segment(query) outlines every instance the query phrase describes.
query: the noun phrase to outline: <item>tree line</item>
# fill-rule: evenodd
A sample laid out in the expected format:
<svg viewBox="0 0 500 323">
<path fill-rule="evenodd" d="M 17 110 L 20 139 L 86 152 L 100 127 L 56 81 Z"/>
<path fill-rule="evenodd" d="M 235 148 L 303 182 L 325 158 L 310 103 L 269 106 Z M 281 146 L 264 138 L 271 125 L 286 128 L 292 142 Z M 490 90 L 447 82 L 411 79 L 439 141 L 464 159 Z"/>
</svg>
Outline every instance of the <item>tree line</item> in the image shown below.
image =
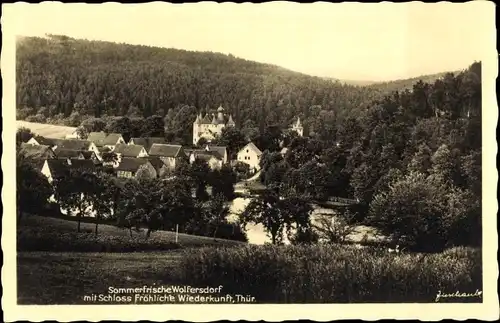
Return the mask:
<svg viewBox="0 0 500 323">
<path fill-rule="evenodd" d="M 78 223 L 77 230 L 80 231 L 81 220 L 92 215 L 95 223 L 95 235 L 98 236 L 98 225 L 104 221 L 128 229 L 132 236 L 134 229 L 147 228 L 147 238 L 156 230 L 174 230 L 178 225 L 181 232 L 192 234 L 246 241 L 246 236 L 238 222 L 228 222 L 229 209 L 226 203 L 234 198 L 234 187 L 236 176 L 229 167 L 211 171 L 205 161 L 198 160 L 192 165 L 181 163 L 174 171 L 175 180 L 161 179 L 138 175 L 136 178 L 128 179 L 117 178 L 105 168 L 101 168 L 96 171 L 76 168 L 69 168 L 54 175 L 52 185 L 44 175 L 34 167 L 32 161 L 18 154 L 17 161 L 17 200 L 18 220 L 25 214 L 44 214 L 43 210 L 59 213 L 59 206 L 70 216 L 75 216 Z M 211 189 L 210 195 L 206 190 L 210 185 Z M 193 189 L 197 192 L 193 198 Z"/>
</svg>

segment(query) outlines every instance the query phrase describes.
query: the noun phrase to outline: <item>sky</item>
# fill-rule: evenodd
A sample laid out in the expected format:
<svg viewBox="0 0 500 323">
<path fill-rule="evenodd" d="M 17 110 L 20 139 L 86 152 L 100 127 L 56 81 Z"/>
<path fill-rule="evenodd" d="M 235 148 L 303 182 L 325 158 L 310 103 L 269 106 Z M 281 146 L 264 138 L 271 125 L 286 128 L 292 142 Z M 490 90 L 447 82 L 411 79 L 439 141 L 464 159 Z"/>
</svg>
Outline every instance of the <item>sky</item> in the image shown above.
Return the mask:
<svg viewBox="0 0 500 323">
<path fill-rule="evenodd" d="M 154 3 L 135 5 L 126 5 L 114 3 L 98 4 L 64 4 L 55 2 L 38 4 L 16 3 L 5 9 L 2 19 L 18 35 L 31 36 L 49 34 L 62 34 L 70 37 L 178 48 L 187 50 L 220 52 L 255 61 L 274 64 L 303 73 L 346 80 L 383 81 L 407 78 L 422 75 L 464 69 L 476 60 L 480 60 L 495 40 L 494 19 L 494 5 L 483 0 L 459 4 L 446 2 L 427 4 L 421 2 L 364 4 L 352 3 L 327 3 L 301 4 L 286 2 L 273 2 L 259 5 L 251 4 L 216 3 L 178 4 Z"/>
</svg>

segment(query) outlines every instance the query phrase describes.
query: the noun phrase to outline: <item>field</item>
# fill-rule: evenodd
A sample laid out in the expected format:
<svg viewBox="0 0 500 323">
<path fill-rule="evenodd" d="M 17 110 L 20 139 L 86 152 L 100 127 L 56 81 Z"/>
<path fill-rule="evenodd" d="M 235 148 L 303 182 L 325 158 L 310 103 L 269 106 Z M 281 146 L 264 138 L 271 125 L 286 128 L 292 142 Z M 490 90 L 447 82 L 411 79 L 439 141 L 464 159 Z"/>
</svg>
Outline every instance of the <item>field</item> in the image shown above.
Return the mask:
<svg viewBox="0 0 500 323">
<path fill-rule="evenodd" d="M 30 129 L 34 133 L 41 136 L 49 138 L 65 139 L 66 135 L 71 135 L 76 129 L 75 127 L 71 127 L 56 125 L 29 122 L 18 120 L 16 122 L 18 128 L 24 127 Z"/>
<path fill-rule="evenodd" d="M 94 235 L 95 224 L 91 223 L 81 223 L 81 232 L 77 233 L 77 222 L 55 218 L 35 216 L 29 216 L 22 219 L 17 230 L 17 251 L 24 251 L 95 252 L 123 252 L 146 251 L 161 251 L 204 246 L 237 245 L 243 243 L 235 241 L 183 234 L 178 234 L 178 243 L 175 243 L 175 232 L 163 231 L 152 232 L 150 239 L 146 239 L 144 230 L 139 232 L 133 231 L 131 238 L 129 230 L 101 223 L 98 227 L 98 237 Z"/>
<path fill-rule="evenodd" d="M 102 293 L 106 294 L 109 287 L 140 287 L 144 285 L 150 286 L 161 283 L 168 284 L 174 284 L 173 275 L 169 275 L 178 265 L 180 255 L 179 251 L 136 253 L 88 253 L 44 252 L 26 252 L 18 253 L 17 261 L 18 293 L 18 304 L 83 304 L 83 296 L 95 293 Z"/>
</svg>

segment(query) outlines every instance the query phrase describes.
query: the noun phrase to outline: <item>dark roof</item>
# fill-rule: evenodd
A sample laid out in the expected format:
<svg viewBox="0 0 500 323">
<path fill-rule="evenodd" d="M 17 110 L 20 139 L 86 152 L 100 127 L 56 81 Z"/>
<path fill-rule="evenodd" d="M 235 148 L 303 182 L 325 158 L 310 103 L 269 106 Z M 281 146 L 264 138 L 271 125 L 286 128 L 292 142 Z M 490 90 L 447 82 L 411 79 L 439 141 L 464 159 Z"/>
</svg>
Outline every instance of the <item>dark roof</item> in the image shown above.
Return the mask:
<svg viewBox="0 0 500 323">
<path fill-rule="evenodd" d="M 52 146 L 50 147 L 57 145 L 59 141 L 63 140 L 62 139 L 46 138 L 48 137 L 38 136 L 34 136 L 34 139 L 41 145 Z"/>
<path fill-rule="evenodd" d="M 152 165 L 155 169 L 157 171 L 158 171 L 166 164 L 158 157 L 152 156 L 154 157 L 147 157 L 147 158 Z"/>
<path fill-rule="evenodd" d="M 93 142 L 94 142 L 96 146 L 113 145 L 115 145 L 121 136 L 121 134 L 115 133 L 110 133 L 106 134 L 105 132 L 92 132 L 88 135 L 87 140 Z"/>
<path fill-rule="evenodd" d="M 179 154 L 182 150 L 182 146 L 180 145 L 164 144 L 153 144 L 149 152 L 149 155 L 153 156 L 166 157 L 178 157 Z"/>
<path fill-rule="evenodd" d="M 122 134 L 114 133 L 109 133 L 105 138 L 103 142 L 104 145 L 114 145 L 118 142 L 119 138 L 123 137 L 120 135 Z"/>
<path fill-rule="evenodd" d="M 135 173 L 139 168 L 141 166 L 146 164 L 150 161 L 149 160 L 145 158 L 122 158 L 121 162 L 120 163 L 115 169 L 118 171 L 130 171 Z"/>
<path fill-rule="evenodd" d="M 79 159 L 71 160 L 69 164 L 67 159 L 47 159 L 47 163 L 51 172 L 52 176 L 55 177 L 62 175 L 71 169 L 81 169 L 89 171 L 95 171 L 96 167 L 94 163 L 90 160 L 77 160 Z"/>
<path fill-rule="evenodd" d="M 131 142 L 132 140 L 135 145 L 142 145 L 148 151 L 154 143 L 161 144 L 166 144 L 166 142 L 165 138 L 161 137 L 141 137 L 139 138 L 131 138 Z"/>
<path fill-rule="evenodd" d="M 29 159 L 28 161 L 36 170 L 41 171 L 45 162 L 46 159 Z"/>
<path fill-rule="evenodd" d="M 215 151 L 197 150 L 193 152 L 195 158 L 198 159 L 202 159 L 207 161 L 211 159 L 213 157 L 219 160 L 222 160 L 222 158 L 219 154 L 219 153 Z"/>
<path fill-rule="evenodd" d="M 218 153 L 221 159 L 223 159 L 227 152 L 227 148 L 224 146 L 210 146 L 209 144 L 208 149 L 208 151 L 214 152 Z"/>
<path fill-rule="evenodd" d="M 63 139 L 65 140 L 60 140 L 56 143 L 57 147 L 57 150 L 61 149 L 76 150 L 88 150 L 91 144 L 91 141 L 86 140 L 70 139 Z"/>
<path fill-rule="evenodd" d="M 93 157 L 98 157 L 94 154 L 96 153 L 92 151 L 81 151 L 81 152 L 85 159 L 91 159 Z"/>
<path fill-rule="evenodd" d="M 113 151 L 117 154 L 121 154 L 124 157 L 137 157 L 144 148 L 142 145 L 136 145 L 122 144 L 118 144 Z"/>
<path fill-rule="evenodd" d="M 57 158 L 77 158 L 82 157 L 84 158 L 82 153 L 78 150 L 62 149 L 56 149 L 55 153 Z"/>
<path fill-rule="evenodd" d="M 26 158 L 35 159 L 39 159 L 52 158 L 54 157 L 54 153 L 50 147 L 45 145 L 34 145 L 23 143 L 22 142 L 21 147 L 19 152 Z"/>
</svg>

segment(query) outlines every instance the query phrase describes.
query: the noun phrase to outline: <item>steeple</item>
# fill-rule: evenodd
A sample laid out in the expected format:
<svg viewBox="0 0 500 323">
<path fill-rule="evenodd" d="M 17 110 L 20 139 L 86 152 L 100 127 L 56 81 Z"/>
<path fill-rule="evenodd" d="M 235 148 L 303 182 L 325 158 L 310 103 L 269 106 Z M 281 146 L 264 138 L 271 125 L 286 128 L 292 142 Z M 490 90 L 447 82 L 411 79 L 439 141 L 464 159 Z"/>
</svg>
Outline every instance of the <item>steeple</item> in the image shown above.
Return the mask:
<svg viewBox="0 0 500 323">
<path fill-rule="evenodd" d="M 298 117 L 296 125 L 296 127 L 301 127 L 301 124 L 300 117 Z"/>
<path fill-rule="evenodd" d="M 217 120 L 215 116 L 215 114 L 211 115 L 213 116 L 212 120 L 212 124 L 217 124 Z"/>
<path fill-rule="evenodd" d="M 232 115 L 229 115 L 229 118 L 227 124 L 229 126 L 235 126 L 235 122 L 233 120 Z"/>
</svg>

